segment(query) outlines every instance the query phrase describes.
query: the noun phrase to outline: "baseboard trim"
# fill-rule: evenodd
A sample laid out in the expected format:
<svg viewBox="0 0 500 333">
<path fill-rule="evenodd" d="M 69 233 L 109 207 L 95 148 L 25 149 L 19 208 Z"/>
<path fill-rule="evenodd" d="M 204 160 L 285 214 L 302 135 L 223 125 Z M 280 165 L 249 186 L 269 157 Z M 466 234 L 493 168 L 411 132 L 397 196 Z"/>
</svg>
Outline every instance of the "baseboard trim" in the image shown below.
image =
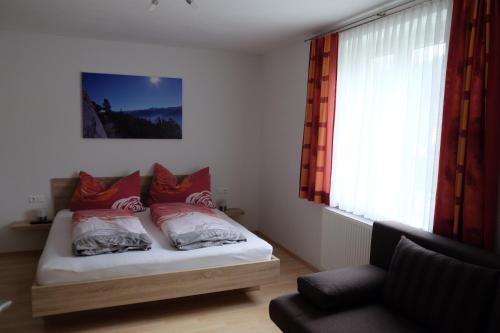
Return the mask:
<svg viewBox="0 0 500 333">
<path fill-rule="evenodd" d="M 310 263 L 289 249 L 273 239 L 262 232 L 258 230 L 253 232 L 255 233 L 255 234 L 267 241 L 275 244 L 292 257 L 296 260 L 300 262 L 310 269 L 315 272 L 318 272 L 323 270 Z"/>
</svg>

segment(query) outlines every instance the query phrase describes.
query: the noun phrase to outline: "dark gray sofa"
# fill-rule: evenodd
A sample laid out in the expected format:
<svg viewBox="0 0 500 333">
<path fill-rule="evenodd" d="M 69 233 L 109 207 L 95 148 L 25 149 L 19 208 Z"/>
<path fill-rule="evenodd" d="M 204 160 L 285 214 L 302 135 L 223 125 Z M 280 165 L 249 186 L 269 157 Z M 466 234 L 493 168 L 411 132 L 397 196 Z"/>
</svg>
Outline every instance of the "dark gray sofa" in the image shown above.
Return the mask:
<svg viewBox="0 0 500 333">
<path fill-rule="evenodd" d="M 290 333 L 315 332 L 370 333 L 385 332 L 475 332 L 500 333 L 500 256 L 397 223 L 374 222 L 371 243 L 370 264 L 316 273 L 298 278 L 298 293 L 282 296 L 271 301 L 269 308 L 270 317 L 283 332 Z"/>
</svg>

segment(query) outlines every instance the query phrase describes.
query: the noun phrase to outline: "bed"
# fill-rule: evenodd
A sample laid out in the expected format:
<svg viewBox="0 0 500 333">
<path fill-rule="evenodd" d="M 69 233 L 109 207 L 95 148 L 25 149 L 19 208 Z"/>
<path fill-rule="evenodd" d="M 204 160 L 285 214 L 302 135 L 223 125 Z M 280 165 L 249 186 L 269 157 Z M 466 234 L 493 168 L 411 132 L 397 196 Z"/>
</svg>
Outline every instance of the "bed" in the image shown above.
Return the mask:
<svg viewBox="0 0 500 333">
<path fill-rule="evenodd" d="M 153 242 L 151 251 L 134 251 L 117 254 L 108 254 L 86 257 L 74 257 L 71 252 L 71 212 L 66 209 L 72 193 L 78 182 L 77 178 L 60 178 L 51 180 L 52 194 L 56 215 L 43 252 L 39 262 L 36 279 L 32 287 L 32 314 L 37 317 L 93 309 L 173 298 L 236 289 L 254 289 L 263 284 L 275 281 L 279 278 L 279 259 L 272 255 L 272 246 L 220 212 L 216 212 L 247 236 L 247 242 L 216 247 L 212 247 L 188 251 L 179 251 L 172 247 L 162 232 L 152 223 L 149 211 L 142 212 L 137 214 Z M 152 177 L 141 177 L 141 187 L 143 195 L 147 192 Z M 113 183 L 117 178 L 99 178 L 106 183 Z"/>
</svg>

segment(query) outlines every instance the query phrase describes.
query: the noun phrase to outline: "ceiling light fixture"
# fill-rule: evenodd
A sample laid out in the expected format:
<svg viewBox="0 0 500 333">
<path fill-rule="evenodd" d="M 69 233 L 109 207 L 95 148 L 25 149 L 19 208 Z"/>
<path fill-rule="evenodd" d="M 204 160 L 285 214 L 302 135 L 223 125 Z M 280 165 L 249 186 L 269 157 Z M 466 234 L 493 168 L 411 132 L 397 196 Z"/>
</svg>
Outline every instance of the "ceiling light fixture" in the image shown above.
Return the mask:
<svg viewBox="0 0 500 333">
<path fill-rule="evenodd" d="M 150 13 L 151 12 L 158 8 L 159 4 L 159 0 L 151 0 L 151 4 L 149 8 Z"/>
</svg>

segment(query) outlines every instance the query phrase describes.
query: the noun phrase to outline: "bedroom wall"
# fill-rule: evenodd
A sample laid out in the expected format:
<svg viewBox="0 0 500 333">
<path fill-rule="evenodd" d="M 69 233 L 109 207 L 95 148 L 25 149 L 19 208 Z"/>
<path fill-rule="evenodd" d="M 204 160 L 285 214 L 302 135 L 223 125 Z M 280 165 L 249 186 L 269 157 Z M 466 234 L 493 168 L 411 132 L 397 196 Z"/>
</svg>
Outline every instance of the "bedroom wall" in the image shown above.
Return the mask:
<svg viewBox="0 0 500 333">
<path fill-rule="evenodd" d="M 0 30 L 0 172 L 0 252 L 42 248 L 44 233 L 11 231 L 8 226 L 12 221 L 23 218 L 36 206 L 28 204 L 28 194 L 40 193 L 50 198 L 49 179 L 53 177 L 69 177 L 84 169 L 98 176 L 123 175 L 138 169 L 144 174 L 150 172 L 153 161 L 162 162 L 176 173 L 188 173 L 206 165 L 212 166 L 213 188 L 222 186 L 230 188 L 229 205 L 243 207 L 246 212 L 242 222 L 250 229 L 258 229 L 319 268 L 321 260 L 321 207 L 297 198 L 308 57 L 308 45 L 300 41 L 267 54 L 263 58 L 216 51 L 15 33 Z M 184 140 L 85 140 L 81 138 L 80 75 L 81 71 L 180 77 L 184 78 Z M 497 248 L 500 254 L 500 211 Z"/>
<path fill-rule="evenodd" d="M 42 248 L 44 233 L 12 231 L 8 226 L 12 221 L 25 218 L 30 210 L 37 207 L 28 203 L 28 194 L 40 193 L 50 198 L 49 179 L 55 177 L 72 177 L 81 169 L 97 176 L 125 175 L 137 169 L 143 174 L 150 174 L 152 164 L 157 160 L 178 174 L 189 173 L 207 165 L 211 167 L 213 187 L 229 187 L 229 205 L 243 208 L 246 212 L 242 222 L 250 229 L 257 229 L 259 218 L 259 129 L 261 121 L 259 114 L 261 106 L 259 85 L 261 65 L 259 57 L 216 51 L 38 35 L 0 31 L 0 155 L 0 252 L 35 249 Z M 178 77 L 183 78 L 183 140 L 82 139 L 81 130 L 80 71 Z"/>
<path fill-rule="evenodd" d="M 299 42 L 290 46 L 268 54 L 264 57 L 265 107 L 263 114 L 262 139 L 262 165 L 261 178 L 263 191 L 260 200 L 260 230 L 267 235 L 316 267 L 320 267 L 321 243 L 321 224 L 322 206 L 314 204 L 298 198 L 299 171 L 301 154 L 302 136 L 306 95 L 307 69 L 309 48 L 307 43 Z"/>
</svg>

